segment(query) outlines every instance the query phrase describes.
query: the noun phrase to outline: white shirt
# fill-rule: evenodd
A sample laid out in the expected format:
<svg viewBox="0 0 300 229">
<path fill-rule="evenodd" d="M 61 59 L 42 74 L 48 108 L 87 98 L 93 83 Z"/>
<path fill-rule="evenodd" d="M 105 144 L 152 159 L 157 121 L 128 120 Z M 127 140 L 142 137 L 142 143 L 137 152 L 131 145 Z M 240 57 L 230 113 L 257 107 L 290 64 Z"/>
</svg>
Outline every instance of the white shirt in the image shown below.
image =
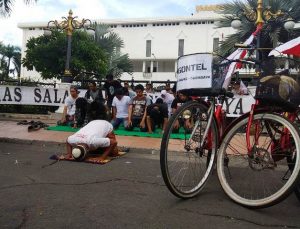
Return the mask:
<svg viewBox="0 0 300 229">
<path fill-rule="evenodd" d="M 116 118 L 127 118 L 128 116 L 128 108 L 131 100 L 129 96 L 123 96 L 121 100 L 120 100 L 115 96 L 113 100 L 112 105 L 114 107 L 116 107 Z"/>
<path fill-rule="evenodd" d="M 68 96 L 65 101 L 65 106 L 67 106 L 67 115 L 74 115 L 75 113 L 76 108 L 75 106 L 76 98 L 75 100 L 72 96 Z"/>
<path fill-rule="evenodd" d="M 175 99 L 173 95 L 168 93 L 166 93 L 165 96 L 165 98 L 162 98 L 165 104 L 166 103 L 168 107 L 169 118 L 172 112 L 172 110 L 171 106 L 174 99 Z"/>
<path fill-rule="evenodd" d="M 113 131 L 113 127 L 112 124 L 105 120 L 93 120 L 79 130 L 76 134 L 79 134 L 87 136 L 89 138 L 95 137 L 104 138 L 111 132 Z"/>
<path fill-rule="evenodd" d="M 75 146 L 78 144 L 87 144 L 91 150 L 94 150 L 100 147 L 108 147 L 110 144 L 110 139 L 106 136 L 113 131 L 113 126 L 108 122 L 104 120 L 94 120 L 89 123 L 74 134 L 68 137 L 67 142 L 73 146 Z"/>
</svg>

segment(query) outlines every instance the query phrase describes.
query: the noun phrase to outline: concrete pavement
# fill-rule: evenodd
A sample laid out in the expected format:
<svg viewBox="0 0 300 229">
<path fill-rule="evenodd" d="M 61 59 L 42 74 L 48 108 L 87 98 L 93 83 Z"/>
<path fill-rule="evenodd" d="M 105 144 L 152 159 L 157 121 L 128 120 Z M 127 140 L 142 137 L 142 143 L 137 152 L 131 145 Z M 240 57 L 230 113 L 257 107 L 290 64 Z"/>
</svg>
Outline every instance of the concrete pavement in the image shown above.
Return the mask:
<svg viewBox="0 0 300 229">
<path fill-rule="evenodd" d="M 55 131 L 50 131 L 41 129 L 37 131 L 29 132 L 27 131 L 28 125 L 17 125 L 17 120 L 12 121 L 8 120 L 0 120 L 0 141 L 8 142 L 37 143 L 55 143 L 60 144 L 65 143 L 67 137 L 74 133 L 67 132 Z M 160 149 L 160 145 L 161 139 L 153 138 L 138 137 L 126 136 L 117 136 L 118 145 L 121 146 L 137 149 L 147 150 Z M 41 120 L 45 123 L 47 121 Z"/>
<path fill-rule="evenodd" d="M 35 144 L 31 145 L 0 143 L 0 228 L 153 228 L 201 228 L 223 229 L 228 228 L 232 229 L 273 228 L 300 228 L 300 221 L 299 214 L 300 204 L 294 195 L 281 203 L 268 209 L 256 210 L 249 210 L 238 205 L 229 200 L 220 187 L 215 172 L 199 196 L 189 200 L 181 200 L 176 198 L 167 190 L 162 179 L 159 166 L 159 155 L 158 151 L 143 153 L 138 150 L 133 150 L 126 155 L 105 165 L 95 165 L 62 161 L 50 165 L 53 161 L 48 159 L 51 154 L 63 150 L 63 146 L 58 144 L 52 146 Z"/>
</svg>

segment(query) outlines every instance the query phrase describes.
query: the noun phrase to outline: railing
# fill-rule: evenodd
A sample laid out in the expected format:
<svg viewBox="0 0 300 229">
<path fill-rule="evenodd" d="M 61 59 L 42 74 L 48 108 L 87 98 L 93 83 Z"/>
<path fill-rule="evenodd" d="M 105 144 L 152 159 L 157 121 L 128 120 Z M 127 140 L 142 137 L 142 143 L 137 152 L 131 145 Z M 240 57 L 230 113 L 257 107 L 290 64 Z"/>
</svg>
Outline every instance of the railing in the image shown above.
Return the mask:
<svg viewBox="0 0 300 229">
<path fill-rule="evenodd" d="M 96 82 L 100 88 L 101 87 L 104 85 L 105 81 L 106 80 L 73 80 L 72 85 L 76 85 L 78 88 L 82 88 L 83 89 L 88 87 L 88 83 L 92 82 Z M 141 84 L 145 86 L 145 84 L 151 82 L 148 80 L 129 80 L 131 81 L 125 80 L 118 80 L 122 85 L 123 87 L 125 82 L 129 84 L 132 88 L 136 85 L 139 84 Z M 160 90 L 162 89 L 159 87 L 162 87 L 168 83 L 172 86 L 177 82 L 175 81 L 151 81 L 153 88 L 156 88 Z"/>
<path fill-rule="evenodd" d="M 152 73 L 143 73 L 143 78 L 152 78 Z"/>
<path fill-rule="evenodd" d="M 20 86 L 37 87 L 50 88 L 54 88 L 56 87 L 56 83 L 55 82 L 53 83 L 34 82 L 26 81 L 10 80 L 0 80 L 0 85 L 5 85 Z"/>
</svg>

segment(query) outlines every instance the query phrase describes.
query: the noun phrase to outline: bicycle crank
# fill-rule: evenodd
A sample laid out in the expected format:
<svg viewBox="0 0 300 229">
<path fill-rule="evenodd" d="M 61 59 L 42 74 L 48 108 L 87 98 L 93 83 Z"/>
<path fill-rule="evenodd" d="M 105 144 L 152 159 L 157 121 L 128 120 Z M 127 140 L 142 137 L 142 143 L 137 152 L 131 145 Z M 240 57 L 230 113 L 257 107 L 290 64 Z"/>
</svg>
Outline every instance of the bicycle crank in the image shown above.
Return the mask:
<svg viewBox="0 0 300 229">
<path fill-rule="evenodd" d="M 248 160 L 250 168 L 254 170 L 259 171 L 267 169 L 274 169 L 276 166 L 276 164 L 273 159 L 270 153 L 266 150 L 262 148 L 259 148 L 253 147 L 253 149 L 249 158 L 248 156 Z"/>
</svg>

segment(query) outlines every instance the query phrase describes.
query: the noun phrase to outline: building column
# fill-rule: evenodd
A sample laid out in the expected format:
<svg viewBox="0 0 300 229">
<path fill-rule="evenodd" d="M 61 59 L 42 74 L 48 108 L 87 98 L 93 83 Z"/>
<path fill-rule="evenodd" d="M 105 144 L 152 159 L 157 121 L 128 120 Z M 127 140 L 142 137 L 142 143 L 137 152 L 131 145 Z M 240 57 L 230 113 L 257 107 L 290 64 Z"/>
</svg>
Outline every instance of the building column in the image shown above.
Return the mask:
<svg viewBox="0 0 300 229">
<path fill-rule="evenodd" d="M 143 61 L 143 65 L 142 72 L 145 73 L 146 71 L 146 63 L 147 62 Z"/>
<path fill-rule="evenodd" d="M 150 71 L 152 74 L 153 70 L 153 61 L 151 59 L 150 67 Z"/>
</svg>

